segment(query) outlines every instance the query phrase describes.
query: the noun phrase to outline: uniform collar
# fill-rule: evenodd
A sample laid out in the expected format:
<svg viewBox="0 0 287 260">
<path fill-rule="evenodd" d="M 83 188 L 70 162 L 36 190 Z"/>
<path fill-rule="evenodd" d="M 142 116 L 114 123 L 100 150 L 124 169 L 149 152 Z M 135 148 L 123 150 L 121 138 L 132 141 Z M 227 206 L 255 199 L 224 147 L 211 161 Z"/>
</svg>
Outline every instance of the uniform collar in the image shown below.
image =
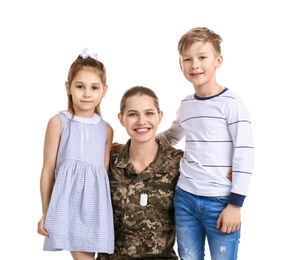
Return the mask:
<svg viewBox="0 0 287 260">
<path fill-rule="evenodd" d="M 168 160 L 163 160 L 163 155 L 167 154 L 166 150 L 168 150 L 168 146 L 164 145 L 159 139 L 156 139 L 156 143 L 157 142 L 159 146 L 158 153 L 154 162 L 153 170 L 154 168 L 156 172 L 165 173 L 169 172 L 169 167 Z M 117 157 L 115 159 L 114 163 L 116 167 L 121 168 L 129 168 L 130 166 L 129 153 L 129 148 L 131 143 L 131 139 L 130 138 L 127 142 L 120 150 Z"/>
</svg>

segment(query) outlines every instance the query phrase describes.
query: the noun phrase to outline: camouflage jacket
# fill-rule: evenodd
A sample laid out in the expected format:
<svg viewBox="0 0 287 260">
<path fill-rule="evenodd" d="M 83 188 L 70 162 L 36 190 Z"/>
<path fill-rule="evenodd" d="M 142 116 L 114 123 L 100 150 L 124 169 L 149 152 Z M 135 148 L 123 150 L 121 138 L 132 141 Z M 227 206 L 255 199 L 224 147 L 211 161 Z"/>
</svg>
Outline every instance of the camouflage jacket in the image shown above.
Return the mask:
<svg viewBox="0 0 287 260">
<path fill-rule="evenodd" d="M 130 140 L 124 145 L 113 147 L 111 153 L 109 175 L 114 216 L 115 232 L 115 251 L 113 255 L 99 253 L 97 258 L 102 260 L 107 259 L 111 260 L 118 259 L 178 259 L 173 247 L 175 242 L 175 227 L 173 201 L 174 191 L 179 175 L 179 163 L 182 156 L 183 152 L 170 146 L 166 146 L 158 140 L 159 148 L 157 158 L 141 173 L 138 175 L 129 160 L 129 152 Z M 141 194 L 147 194 L 148 197 L 146 206 L 140 206 L 140 200 Z"/>
</svg>

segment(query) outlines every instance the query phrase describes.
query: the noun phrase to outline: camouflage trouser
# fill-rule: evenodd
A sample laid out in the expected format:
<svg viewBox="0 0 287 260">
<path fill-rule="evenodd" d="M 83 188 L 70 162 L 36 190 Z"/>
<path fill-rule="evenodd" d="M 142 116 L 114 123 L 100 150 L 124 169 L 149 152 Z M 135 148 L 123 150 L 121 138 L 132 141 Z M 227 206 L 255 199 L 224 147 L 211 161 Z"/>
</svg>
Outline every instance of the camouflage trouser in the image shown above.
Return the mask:
<svg viewBox="0 0 287 260">
<path fill-rule="evenodd" d="M 130 257 L 118 257 L 115 255 L 102 254 L 98 254 L 97 260 L 129 260 L 133 259 L 140 260 L 176 260 L 179 258 L 177 257 L 162 257 L 158 258 L 152 257 L 151 258 L 145 257 L 136 258 Z"/>
</svg>

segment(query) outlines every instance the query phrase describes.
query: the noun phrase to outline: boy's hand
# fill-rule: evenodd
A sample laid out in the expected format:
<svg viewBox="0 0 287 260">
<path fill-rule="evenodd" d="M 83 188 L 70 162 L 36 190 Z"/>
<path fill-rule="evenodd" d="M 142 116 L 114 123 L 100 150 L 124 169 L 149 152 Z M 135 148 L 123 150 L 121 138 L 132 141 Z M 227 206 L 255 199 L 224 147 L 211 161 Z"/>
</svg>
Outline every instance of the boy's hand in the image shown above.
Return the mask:
<svg viewBox="0 0 287 260">
<path fill-rule="evenodd" d="M 241 223 L 241 211 L 240 213 L 241 207 L 235 205 L 229 204 L 228 204 L 226 208 L 220 214 L 216 224 L 216 227 L 218 230 L 219 228 L 222 233 L 230 233 L 240 229 Z"/>
</svg>

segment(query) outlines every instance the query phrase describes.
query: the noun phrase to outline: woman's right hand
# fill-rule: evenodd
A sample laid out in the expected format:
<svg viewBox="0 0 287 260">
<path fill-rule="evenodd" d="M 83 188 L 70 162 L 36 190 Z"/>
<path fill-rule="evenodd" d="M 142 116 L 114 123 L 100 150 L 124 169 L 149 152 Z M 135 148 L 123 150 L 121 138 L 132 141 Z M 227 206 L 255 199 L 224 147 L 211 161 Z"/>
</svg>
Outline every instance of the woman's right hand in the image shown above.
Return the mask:
<svg viewBox="0 0 287 260">
<path fill-rule="evenodd" d="M 48 232 L 44 229 L 45 216 L 43 215 L 39 221 L 38 224 L 38 228 L 37 230 L 38 234 L 45 236 L 49 237 L 47 236 L 49 236 Z"/>
</svg>

